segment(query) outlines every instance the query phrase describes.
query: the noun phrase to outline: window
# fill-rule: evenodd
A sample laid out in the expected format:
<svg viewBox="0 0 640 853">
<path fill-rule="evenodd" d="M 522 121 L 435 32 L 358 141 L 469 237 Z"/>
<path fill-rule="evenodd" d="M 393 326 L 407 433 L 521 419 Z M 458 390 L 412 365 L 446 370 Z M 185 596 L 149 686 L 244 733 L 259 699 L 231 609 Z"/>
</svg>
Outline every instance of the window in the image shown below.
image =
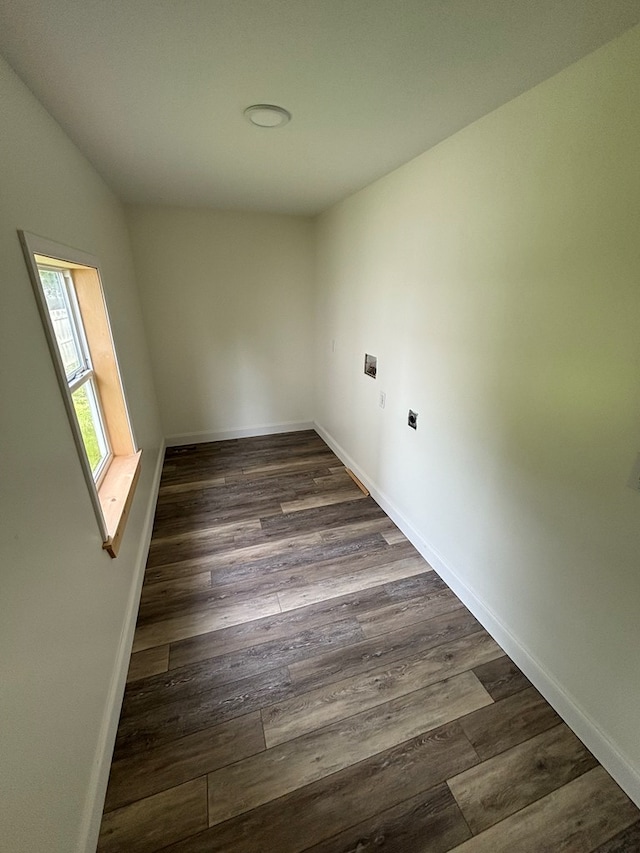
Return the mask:
<svg viewBox="0 0 640 853">
<path fill-rule="evenodd" d="M 125 400 L 97 263 L 90 256 L 23 232 L 19 232 L 44 328 L 75 441 L 102 537 L 103 547 L 113 557 L 117 555 L 138 476 L 141 452 L 136 448 Z"/>
<path fill-rule="evenodd" d="M 52 268 L 38 264 L 39 275 L 61 358 L 85 450 L 92 472 L 94 481 L 98 482 L 112 455 L 109 439 L 105 429 L 100 400 L 96 385 L 96 379 L 70 270 Z"/>
</svg>

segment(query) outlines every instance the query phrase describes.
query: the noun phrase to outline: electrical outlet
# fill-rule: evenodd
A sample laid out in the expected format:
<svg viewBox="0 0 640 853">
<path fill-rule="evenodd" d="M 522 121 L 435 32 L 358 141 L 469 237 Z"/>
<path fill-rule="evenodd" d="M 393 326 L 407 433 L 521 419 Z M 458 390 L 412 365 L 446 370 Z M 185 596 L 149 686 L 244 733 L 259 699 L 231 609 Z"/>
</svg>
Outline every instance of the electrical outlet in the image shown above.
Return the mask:
<svg viewBox="0 0 640 853">
<path fill-rule="evenodd" d="M 417 424 L 418 414 L 411 410 L 409 410 L 408 417 L 408 426 L 417 431 Z"/>
<path fill-rule="evenodd" d="M 377 357 L 369 354 L 365 354 L 364 371 L 365 375 L 375 379 L 377 375 Z"/>
<path fill-rule="evenodd" d="M 383 409 L 385 408 L 386 402 L 386 393 L 384 392 L 380 392 L 379 399 L 379 407 Z"/>
</svg>

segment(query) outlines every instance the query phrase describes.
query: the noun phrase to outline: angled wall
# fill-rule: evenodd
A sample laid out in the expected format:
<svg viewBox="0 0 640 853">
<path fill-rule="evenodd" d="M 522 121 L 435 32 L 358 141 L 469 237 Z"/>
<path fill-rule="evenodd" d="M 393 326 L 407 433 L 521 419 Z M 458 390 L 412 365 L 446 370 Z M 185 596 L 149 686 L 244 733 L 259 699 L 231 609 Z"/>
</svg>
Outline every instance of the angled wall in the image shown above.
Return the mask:
<svg viewBox="0 0 640 853">
<path fill-rule="evenodd" d="M 0 504 L 0 788 L 0 847 L 6 851 L 63 853 L 94 849 L 122 690 L 155 497 L 155 478 L 162 440 L 133 271 L 127 231 L 121 206 L 85 159 L 0 58 L 0 258 L 0 364 L 0 425 L 1 447 Z M 99 259 L 122 375 L 136 437 L 143 450 L 142 472 L 119 557 L 113 561 L 101 548 L 101 540 L 50 357 L 16 230 L 20 228 L 92 254 Z"/>
<path fill-rule="evenodd" d="M 325 213 L 318 222 L 316 311 L 317 423 L 438 568 L 561 709 L 632 795 L 640 802 L 639 706 L 640 494 L 627 485 L 640 448 L 640 27 L 635 29 Z M 378 356 L 378 379 L 363 375 L 364 352 Z M 419 412 L 417 432 L 407 428 L 408 408 Z M 386 392 L 386 408 L 379 408 L 379 392 Z"/>
</svg>

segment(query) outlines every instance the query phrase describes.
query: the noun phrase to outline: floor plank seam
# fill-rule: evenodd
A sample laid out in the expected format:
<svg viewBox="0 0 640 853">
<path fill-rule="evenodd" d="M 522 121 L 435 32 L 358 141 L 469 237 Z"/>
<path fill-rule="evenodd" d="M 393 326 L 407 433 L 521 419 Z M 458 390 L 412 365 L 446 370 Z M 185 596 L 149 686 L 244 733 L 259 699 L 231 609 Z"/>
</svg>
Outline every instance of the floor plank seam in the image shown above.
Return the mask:
<svg viewBox="0 0 640 853">
<path fill-rule="evenodd" d="M 313 431 L 176 448 L 167 452 L 111 774 L 99 846 L 100 853 L 265 853 L 371 853 L 379 847 L 410 853 L 421 848 L 426 837 L 439 853 L 535 853 L 542 849 L 581 853 L 599 853 L 640 848 L 640 814 L 565 724 L 370 497 L 345 482 L 344 466 Z"/>
</svg>

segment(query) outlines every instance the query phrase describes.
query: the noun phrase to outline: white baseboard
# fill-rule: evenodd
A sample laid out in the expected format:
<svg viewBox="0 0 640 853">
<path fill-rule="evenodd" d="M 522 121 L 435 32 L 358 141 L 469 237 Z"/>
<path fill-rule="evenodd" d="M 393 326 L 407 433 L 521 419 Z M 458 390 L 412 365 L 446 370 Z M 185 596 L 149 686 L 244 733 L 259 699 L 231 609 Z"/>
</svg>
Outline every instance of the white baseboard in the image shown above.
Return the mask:
<svg viewBox="0 0 640 853">
<path fill-rule="evenodd" d="M 140 543 L 136 557 L 134 575 L 121 636 L 95 755 L 94 764 L 85 802 L 84 818 L 81 829 L 77 853 L 95 853 L 97 845 L 114 744 L 121 708 L 137 617 L 140 594 L 152 532 L 165 452 L 164 442 L 159 451 L 151 486 L 150 497 L 146 511 Z"/>
<path fill-rule="evenodd" d="M 463 581 L 459 572 L 455 570 L 437 550 L 431 546 L 397 508 L 394 504 L 323 427 L 316 423 L 314 427 L 318 433 L 345 465 L 350 468 L 367 487 L 373 498 L 472 613 L 528 678 L 632 800 L 640 807 L 640 773 L 630 764 L 595 721 L 559 683 L 484 601 L 478 592 L 472 589 Z"/>
<path fill-rule="evenodd" d="M 170 436 L 165 439 L 166 447 L 180 446 L 190 444 L 203 443 L 290 432 L 310 430 L 316 429 L 313 422 L 289 422 L 277 424 L 261 425 L 223 431 L 183 433 Z"/>
</svg>

